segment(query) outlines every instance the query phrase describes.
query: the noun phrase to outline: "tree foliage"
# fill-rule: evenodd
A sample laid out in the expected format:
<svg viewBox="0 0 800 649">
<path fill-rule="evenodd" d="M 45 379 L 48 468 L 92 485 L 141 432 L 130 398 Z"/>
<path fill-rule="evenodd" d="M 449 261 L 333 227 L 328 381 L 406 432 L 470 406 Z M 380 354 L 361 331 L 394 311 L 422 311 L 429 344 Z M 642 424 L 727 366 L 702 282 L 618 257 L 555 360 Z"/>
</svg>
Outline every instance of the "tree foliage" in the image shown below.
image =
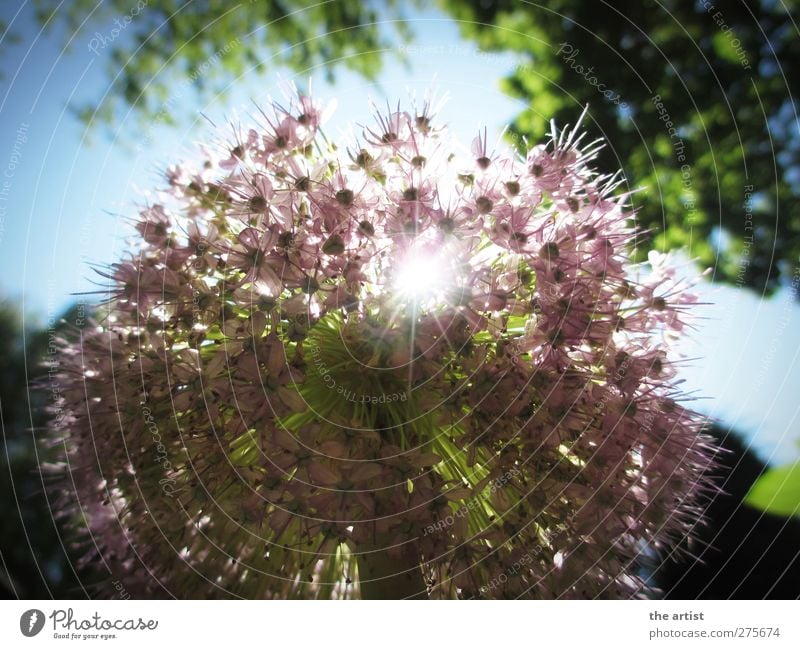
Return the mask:
<svg viewBox="0 0 800 649">
<path fill-rule="evenodd" d="M 36 0 L 38 22 L 57 31 L 68 46 L 86 48 L 94 55 L 103 54 L 107 61 L 106 74 L 110 87 L 100 103 L 92 102 L 74 107 L 84 121 L 108 125 L 133 107 L 134 113 L 144 121 L 155 119 L 174 124 L 180 116 L 164 110 L 177 84 L 189 81 L 202 101 L 215 92 L 225 92 L 232 80 L 252 68 L 263 71 L 285 66 L 299 72 L 309 72 L 316 66 L 323 66 L 330 79 L 337 64 L 373 79 L 380 71 L 380 51 L 388 45 L 387 30 L 381 26 L 377 9 L 369 3 L 334 0 L 252 0 L 233 3 L 222 0 L 160 0 L 156 2 L 142 0 L 76 0 L 66 3 L 55 0 Z M 395 23 L 400 33 L 406 32 L 401 22 Z M 388 0 L 384 8 L 393 8 L 394 0 Z"/>
<path fill-rule="evenodd" d="M 761 476 L 747 495 L 747 503 L 771 513 L 786 516 L 800 516 L 800 461 L 793 464 L 771 469 Z"/>
<path fill-rule="evenodd" d="M 516 0 L 440 0 L 440 6 L 460 23 L 462 33 L 485 49 L 517 52 L 521 62 L 501 83 L 507 93 L 530 102 L 509 131 L 523 149 L 522 135 L 535 142 L 545 134 L 550 118 L 561 124 L 573 123 L 585 105 L 589 105 L 587 128 L 610 141 L 599 162 L 601 169 L 623 169 L 632 189 L 641 189 L 633 198 L 642 230 L 641 259 L 649 248 L 686 248 L 705 266 L 714 266 L 717 280 L 767 293 L 800 277 L 800 203 L 797 196 L 799 135 L 793 98 L 799 82 L 791 64 L 800 57 L 796 0 L 717 3 L 711 1 L 649 0 L 642 2 L 557 0 L 541 3 Z M 201 102 L 251 66 L 262 69 L 285 65 L 302 72 L 322 64 L 330 75 L 338 63 L 373 79 L 379 74 L 382 52 L 392 39 L 386 20 L 400 15 L 393 0 L 384 3 L 301 0 L 268 0 L 230 4 L 218 0 L 145 2 L 78 0 L 65 5 L 54 0 L 36 0 L 40 23 L 52 26 L 68 40 L 110 51 L 107 72 L 111 87 L 101 103 L 77 106 L 83 119 L 109 125 L 131 107 L 144 121 L 174 123 L 181 117 L 172 111 L 177 82 L 194 86 Z M 84 40 L 71 37 L 79 30 Z"/>
<path fill-rule="evenodd" d="M 543 3 L 497 0 L 475 3 L 462 0 L 442 0 L 443 7 L 458 19 L 463 33 L 485 49 L 519 52 L 520 64 L 502 82 L 503 90 L 530 103 L 513 124 L 512 135 L 537 139 L 546 131 L 550 118 L 562 123 L 572 122 L 588 104 L 588 127 L 610 141 L 600 160 L 601 169 L 623 168 L 631 188 L 647 188 L 633 198 L 642 227 L 651 231 L 658 248 L 686 247 L 704 265 L 714 266 L 717 279 L 768 293 L 800 271 L 800 204 L 798 200 L 798 125 L 793 98 L 799 90 L 793 63 L 800 59 L 800 39 L 797 32 L 797 3 L 792 0 L 717 3 L 712 1 L 648 0 L 644 2 L 553 0 Z"/>
<path fill-rule="evenodd" d="M 0 446 L 0 495 L 0 518 L 3 522 L 0 532 L 0 598 L 77 598 L 83 595 L 78 577 L 70 564 L 67 551 L 73 537 L 57 530 L 52 501 L 45 491 L 45 481 L 39 467 L 54 460 L 53 450 L 40 442 L 40 434 L 48 420 L 47 406 L 52 395 L 47 379 L 48 369 L 44 362 L 53 360 L 49 347 L 53 335 L 62 333 L 64 319 L 58 319 L 53 329 L 26 329 L 23 325 L 18 306 L 0 297 L 0 428 L 2 435 Z M 45 382 L 39 390 L 31 389 L 32 383 Z"/>
</svg>

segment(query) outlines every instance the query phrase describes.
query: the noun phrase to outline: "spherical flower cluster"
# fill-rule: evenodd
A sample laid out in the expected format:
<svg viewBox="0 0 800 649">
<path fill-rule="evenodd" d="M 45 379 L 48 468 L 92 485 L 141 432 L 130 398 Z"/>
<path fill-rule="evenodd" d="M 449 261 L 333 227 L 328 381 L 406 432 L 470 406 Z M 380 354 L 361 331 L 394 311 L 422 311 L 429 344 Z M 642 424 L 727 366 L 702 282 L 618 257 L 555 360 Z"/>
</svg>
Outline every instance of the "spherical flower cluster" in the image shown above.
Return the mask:
<svg viewBox="0 0 800 649">
<path fill-rule="evenodd" d="M 62 508 L 84 535 L 84 562 L 96 562 L 125 577 L 128 592 L 183 597 L 321 598 L 376 597 L 484 598 L 628 598 L 646 592 L 638 567 L 640 558 L 685 537 L 696 523 L 713 453 L 698 415 L 681 406 L 669 338 L 683 329 L 692 295 L 659 255 L 639 269 L 627 257 L 636 233 L 614 179 L 597 175 L 589 166 L 598 144 L 583 145 L 577 128 L 559 132 L 521 157 L 488 148 L 485 134 L 463 151 L 437 123 L 430 104 L 381 114 L 348 147 L 334 147 L 319 130 L 326 111 L 308 96 L 298 96 L 228 142 L 206 145 L 200 165 L 169 168 L 166 185 L 134 223 L 139 237 L 128 257 L 104 271 L 111 295 L 79 340 L 63 344 L 59 434 L 65 449 Z"/>
</svg>

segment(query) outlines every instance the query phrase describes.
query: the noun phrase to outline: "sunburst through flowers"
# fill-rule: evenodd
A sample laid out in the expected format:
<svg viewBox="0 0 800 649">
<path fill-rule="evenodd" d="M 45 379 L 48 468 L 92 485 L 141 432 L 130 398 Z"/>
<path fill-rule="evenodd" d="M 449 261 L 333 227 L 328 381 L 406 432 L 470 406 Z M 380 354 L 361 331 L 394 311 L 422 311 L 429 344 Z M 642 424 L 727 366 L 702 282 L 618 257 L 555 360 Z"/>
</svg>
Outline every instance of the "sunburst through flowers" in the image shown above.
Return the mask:
<svg viewBox="0 0 800 649">
<path fill-rule="evenodd" d="M 97 561 L 126 577 L 126 590 L 141 596 L 299 598 L 399 597 L 474 598 L 632 597 L 646 593 L 638 560 L 686 536 L 697 522 L 714 450 L 702 432 L 702 418 L 682 405 L 669 338 L 683 330 L 693 297 L 665 258 L 655 255 L 646 267 L 633 266 L 628 255 L 636 233 L 615 178 L 596 174 L 589 165 L 600 143 L 585 144 L 577 128 L 557 131 L 521 158 L 511 151 L 489 151 L 485 133 L 464 150 L 438 124 L 430 105 L 379 114 L 360 140 L 336 147 L 320 134 L 325 112 L 311 97 L 298 96 L 228 142 L 208 144 L 198 162 L 169 168 L 165 188 L 137 218 L 138 245 L 107 271 L 109 297 L 78 341 L 62 342 L 59 417 L 50 434 L 66 449 L 60 483 L 62 512 L 82 537 L 82 563 Z"/>
</svg>

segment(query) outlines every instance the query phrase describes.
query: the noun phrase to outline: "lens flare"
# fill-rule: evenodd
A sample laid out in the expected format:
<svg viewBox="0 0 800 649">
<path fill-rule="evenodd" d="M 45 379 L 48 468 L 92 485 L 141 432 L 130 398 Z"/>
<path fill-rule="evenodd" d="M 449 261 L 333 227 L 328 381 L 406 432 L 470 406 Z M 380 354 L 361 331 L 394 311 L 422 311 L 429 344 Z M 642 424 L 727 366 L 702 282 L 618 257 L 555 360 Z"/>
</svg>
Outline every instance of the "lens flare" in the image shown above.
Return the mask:
<svg viewBox="0 0 800 649">
<path fill-rule="evenodd" d="M 427 304 L 441 299 L 446 283 L 448 272 L 447 266 L 441 256 L 424 251 L 413 251 L 404 258 L 396 271 L 393 284 L 396 294 L 406 300 L 419 304 Z"/>
</svg>

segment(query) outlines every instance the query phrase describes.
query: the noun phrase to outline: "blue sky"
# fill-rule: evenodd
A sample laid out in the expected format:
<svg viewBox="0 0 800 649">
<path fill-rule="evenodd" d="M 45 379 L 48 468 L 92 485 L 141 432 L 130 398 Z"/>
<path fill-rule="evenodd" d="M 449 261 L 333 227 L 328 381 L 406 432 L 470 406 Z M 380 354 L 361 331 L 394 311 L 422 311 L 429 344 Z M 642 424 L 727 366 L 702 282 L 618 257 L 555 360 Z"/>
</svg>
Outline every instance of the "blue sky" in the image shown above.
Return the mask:
<svg viewBox="0 0 800 649">
<path fill-rule="evenodd" d="M 99 96 L 106 92 L 103 50 L 98 56 L 87 50 L 91 33 L 76 33 L 69 53 L 60 52 L 55 36 L 39 34 L 28 7 L 21 12 L 16 28 L 25 35 L 22 43 L 5 52 L 2 66 L 6 77 L 0 84 L 0 174 L 14 164 L 0 208 L 0 295 L 18 299 L 30 321 L 40 323 L 72 302 L 71 293 L 92 289 L 89 263 L 109 263 L 120 257 L 128 231 L 122 215 L 130 215 L 143 199 L 140 189 L 159 186 L 158 169 L 191 152 L 193 142 L 209 127 L 200 112 L 222 125 L 237 111 L 252 112 L 253 102 L 266 104 L 269 96 L 280 96 L 279 81 L 297 77 L 285 70 L 265 77 L 250 73 L 235 81 L 233 97 L 193 109 L 188 91 L 179 101 L 178 112 L 197 117 L 176 128 L 154 125 L 148 147 L 138 153 L 133 145 L 138 135 L 131 120 L 117 125 L 118 138 L 95 136 L 89 142 L 84 126 L 67 111 L 67 102 Z M 800 308 L 786 292 L 768 301 L 747 290 L 721 286 L 710 281 L 700 287 L 707 305 L 692 337 L 681 342 L 681 350 L 689 356 L 702 358 L 685 369 L 686 389 L 703 398 L 695 405 L 702 411 L 748 433 L 753 446 L 764 459 L 781 464 L 800 458 L 798 408 L 800 389 Z M 460 40 L 456 24 L 434 11 L 411 16 L 416 39 L 405 51 L 407 66 L 389 53 L 379 86 L 342 71 L 334 87 L 326 84 L 317 70 L 296 78 L 302 84 L 311 76 L 316 95 L 338 99 L 338 110 L 326 131 L 333 136 L 348 120 L 367 121 L 366 100 L 405 99 L 411 91 L 422 97 L 431 86 L 450 96 L 441 116 L 464 141 L 474 136 L 479 125 L 487 125 L 490 138 L 498 139 L 503 127 L 522 107 L 499 91 L 498 80 L 516 64 L 512 56 L 478 52 L 474 44 Z"/>
</svg>

